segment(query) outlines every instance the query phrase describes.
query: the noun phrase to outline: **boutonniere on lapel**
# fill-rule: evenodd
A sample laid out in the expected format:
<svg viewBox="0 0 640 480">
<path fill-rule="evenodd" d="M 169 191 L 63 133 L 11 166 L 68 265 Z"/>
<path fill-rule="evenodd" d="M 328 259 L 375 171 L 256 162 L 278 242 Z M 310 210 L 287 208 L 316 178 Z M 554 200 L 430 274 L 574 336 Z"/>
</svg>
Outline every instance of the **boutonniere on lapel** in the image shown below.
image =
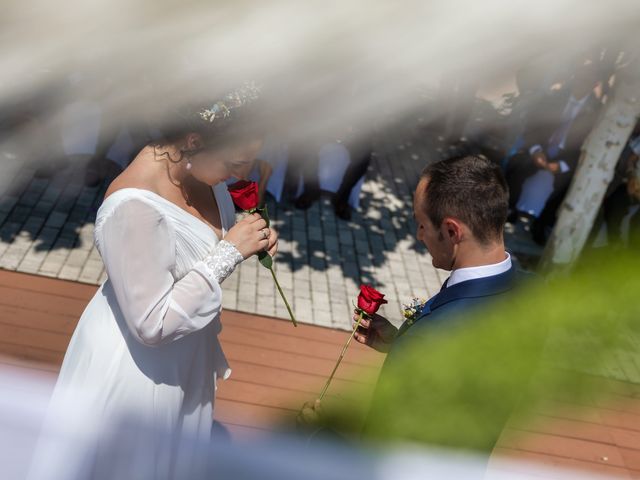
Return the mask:
<svg viewBox="0 0 640 480">
<path fill-rule="evenodd" d="M 414 297 L 409 304 L 403 304 L 403 315 L 407 326 L 411 326 L 420 316 L 427 302 L 425 299 Z"/>
<path fill-rule="evenodd" d="M 328 379 L 317 401 L 322 400 L 346 352 L 358 329 L 363 318 L 370 318 L 375 315 L 382 305 L 388 303 L 386 299 L 384 299 L 385 295 L 381 293 L 372 287 L 367 285 L 361 285 L 358 297 L 356 311 L 358 314 L 358 319 L 350 335 L 345 344 L 329 378 Z"/>
<path fill-rule="evenodd" d="M 229 192 L 235 205 L 246 214 L 250 214 L 259 213 L 266 222 L 268 228 L 270 225 L 270 221 L 266 204 L 259 206 L 259 198 L 258 185 L 256 182 L 240 181 L 229 187 Z M 258 258 L 261 264 L 270 271 L 276 286 L 284 302 L 293 325 L 297 327 L 297 322 L 290 306 L 278 281 L 273 268 L 273 260 L 267 251 L 263 251 L 258 254 Z"/>
</svg>

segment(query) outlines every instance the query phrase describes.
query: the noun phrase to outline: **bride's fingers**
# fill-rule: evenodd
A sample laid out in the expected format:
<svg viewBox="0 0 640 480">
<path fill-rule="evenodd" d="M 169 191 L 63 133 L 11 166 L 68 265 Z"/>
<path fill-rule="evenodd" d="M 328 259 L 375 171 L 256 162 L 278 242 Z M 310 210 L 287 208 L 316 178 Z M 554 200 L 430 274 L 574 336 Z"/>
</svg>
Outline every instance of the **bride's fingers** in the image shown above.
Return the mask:
<svg viewBox="0 0 640 480">
<path fill-rule="evenodd" d="M 259 249 L 259 251 L 265 251 L 268 249 L 268 245 L 269 245 L 268 239 L 264 239 L 260 240 L 258 245 Z"/>
<path fill-rule="evenodd" d="M 278 235 L 276 231 L 274 230 L 270 230 L 270 234 L 268 239 L 269 241 L 269 249 L 273 248 L 278 242 Z"/>
<path fill-rule="evenodd" d="M 252 214 L 244 217 L 237 223 L 243 223 L 247 225 L 251 225 L 263 219 L 260 215 L 256 213 L 257 214 Z"/>
<path fill-rule="evenodd" d="M 244 219 L 249 223 L 253 223 L 258 221 L 259 220 L 263 220 L 263 217 L 258 213 L 254 213 L 249 215 Z"/>
<path fill-rule="evenodd" d="M 261 218 L 251 223 L 251 228 L 252 228 L 258 231 L 263 230 L 267 228 L 267 224 L 265 220 Z"/>
<path fill-rule="evenodd" d="M 278 247 L 278 235 L 276 231 L 274 230 L 270 230 L 270 234 L 268 239 L 269 243 L 268 247 L 267 248 L 268 253 L 273 257 L 276 255 Z"/>
</svg>

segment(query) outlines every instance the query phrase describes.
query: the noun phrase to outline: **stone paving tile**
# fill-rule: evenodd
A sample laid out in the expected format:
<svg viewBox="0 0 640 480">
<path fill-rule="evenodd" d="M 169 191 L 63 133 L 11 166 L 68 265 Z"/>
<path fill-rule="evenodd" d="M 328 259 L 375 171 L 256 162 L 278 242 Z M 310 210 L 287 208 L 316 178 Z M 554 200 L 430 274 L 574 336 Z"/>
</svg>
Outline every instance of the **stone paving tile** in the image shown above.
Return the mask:
<svg viewBox="0 0 640 480">
<path fill-rule="evenodd" d="M 275 270 L 281 285 L 299 321 L 335 328 L 349 329 L 352 307 L 361 283 L 369 283 L 385 293 L 390 301 L 380 312 L 399 325 L 401 321 L 401 304 L 413 296 L 428 297 L 437 292 L 446 276 L 434 269 L 424 248 L 413 239 L 415 228 L 411 210 L 412 192 L 427 157 L 428 146 L 413 147 L 411 142 L 396 140 L 402 136 L 389 132 L 376 139 L 374 158 L 361 194 L 361 207 L 349 222 L 335 218 L 329 198 L 323 198 L 306 211 L 298 211 L 287 205 L 270 202 L 269 208 L 274 227 L 280 231 L 281 240 Z M 100 285 L 107 277 L 99 254 L 93 244 L 94 219 L 107 184 L 90 189 L 82 185 L 82 170 L 72 165 L 49 179 L 34 178 L 32 168 L 13 166 L 14 180 L 0 184 L 0 268 Z M 222 285 L 225 308 L 288 319 L 286 308 L 275 287 L 270 272 L 253 259 L 246 260 Z"/>
</svg>

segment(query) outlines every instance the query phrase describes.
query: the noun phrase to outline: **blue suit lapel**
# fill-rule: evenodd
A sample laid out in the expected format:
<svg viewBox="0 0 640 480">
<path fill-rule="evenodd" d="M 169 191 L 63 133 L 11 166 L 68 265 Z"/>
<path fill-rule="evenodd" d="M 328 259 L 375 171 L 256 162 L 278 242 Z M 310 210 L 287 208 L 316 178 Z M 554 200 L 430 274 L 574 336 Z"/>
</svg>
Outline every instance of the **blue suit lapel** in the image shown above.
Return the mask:
<svg viewBox="0 0 640 480">
<path fill-rule="evenodd" d="M 416 322 L 425 316 L 431 313 L 431 306 L 442 292 L 447 288 L 448 279 L 446 279 L 442 286 L 440 291 L 426 302 L 422 308 L 420 315 L 413 322 L 406 321 L 401 325 L 398 331 L 398 336 L 402 335 Z"/>
<path fill-rule="evenodd" d="M 450 287 L 446 287 L 446 281 L 440 292 L 430 299 L 424 307 L 420 316 L 417 321 L 430 314 L 435 310 L 450 302 L 464 298 L 475 298 L 496 295 L 507 291 L 513 288 L 516 272 L 515 266 L 512 266 L 509 270 L 501 274 L 483 278 L 470 280 L 456 284 Z"/>
</svg>

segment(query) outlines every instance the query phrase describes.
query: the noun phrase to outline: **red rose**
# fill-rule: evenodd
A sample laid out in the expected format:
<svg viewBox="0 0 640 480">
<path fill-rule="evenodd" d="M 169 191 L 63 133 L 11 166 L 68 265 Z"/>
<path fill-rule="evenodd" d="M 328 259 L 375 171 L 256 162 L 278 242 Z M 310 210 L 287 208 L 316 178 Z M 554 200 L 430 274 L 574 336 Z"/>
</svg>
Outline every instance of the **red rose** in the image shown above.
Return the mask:
<svg viewBox="0 0 640 480">
<path fill-rule="evenodd" d="M 259 196 L 258 193 L 258 185 L 256 182 L 240 181 L 229 187 L 229 192 L 235 205 L 242 210 L 249 211 L 258 207 Z"/>
<path fill-rule="evenodd" d="M 362 285 L 360 288 L 360 293 L 358 297 L 358 308 L 365 312 L 368 315 L 374 315 L 382 305 L 388 303 L 384 298 L 384 294 L 367 285 Z"/>
</svg>

